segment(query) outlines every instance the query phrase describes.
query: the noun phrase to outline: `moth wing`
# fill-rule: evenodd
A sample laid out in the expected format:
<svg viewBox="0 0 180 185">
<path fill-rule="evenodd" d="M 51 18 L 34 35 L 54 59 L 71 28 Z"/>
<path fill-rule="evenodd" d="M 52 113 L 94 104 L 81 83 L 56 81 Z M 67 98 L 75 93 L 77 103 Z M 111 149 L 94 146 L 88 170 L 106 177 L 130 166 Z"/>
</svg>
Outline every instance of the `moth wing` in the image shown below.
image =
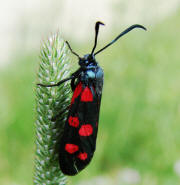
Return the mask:
<svg viewBox="0 0 180 185">
<path fill-rule="evenodd" d="M 64 132 L 61 140 L 59 160 L 61 169 L 64 174 L 70 175 L 74 175 L 83 169 L 88 165 L 92 158 L 96 147 L 96 140 L 98 128 L 99 113 L 101 97 L 97 95 L 95 89 L 92 85 L 88 86 L 85 86 L 80 82 L 75 89 L 72 98 L 68 116 L 67 120 L 65 124 Z"/>
</svg>

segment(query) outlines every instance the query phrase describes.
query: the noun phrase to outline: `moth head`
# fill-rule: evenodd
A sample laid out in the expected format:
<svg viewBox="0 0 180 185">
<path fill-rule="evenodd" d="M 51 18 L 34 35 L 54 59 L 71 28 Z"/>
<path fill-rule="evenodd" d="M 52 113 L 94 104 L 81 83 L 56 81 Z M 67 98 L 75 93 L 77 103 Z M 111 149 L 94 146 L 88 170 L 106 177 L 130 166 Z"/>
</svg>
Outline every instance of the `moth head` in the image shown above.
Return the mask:
<svg viewBox="0 0 180 185">
<path fill-rule="evenodd" d="M 88 66 L 90 64 L 96 63 L 96 62 L 95 58 L 93 54 L 86 54 L 86 56 L 85 54 L 83 58 L 79 58 L 79 65 L 83 67 L 84 66 Z"/>
</svg>

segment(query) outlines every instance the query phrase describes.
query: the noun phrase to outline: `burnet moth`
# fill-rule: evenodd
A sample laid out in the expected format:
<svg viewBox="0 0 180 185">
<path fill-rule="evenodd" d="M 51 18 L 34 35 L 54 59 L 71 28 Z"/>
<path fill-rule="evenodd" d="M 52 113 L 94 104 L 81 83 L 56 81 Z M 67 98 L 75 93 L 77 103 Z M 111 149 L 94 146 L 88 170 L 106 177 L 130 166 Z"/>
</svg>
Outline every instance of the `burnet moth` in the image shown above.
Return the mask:
<svg viewBox="0 0 180 185">
<path fill-rule="evenodd" d="M 96 52 L 94 52 L 97 44 L 97 39 L 100 25 L 105 25 L 101 22 L 96 22 L 95 27 L 95 37 L 94 46 L 90 54 L 86 54 L 82 58 L 76 53 L 72 50 L 68 42 L 66 41 L 67 45 L 73 54 L 77 56 L 79 60 L 79 69 L 73 73 L 70 77 L 62 80 L 56 84 L 51 85 L 37 84 L 44 87 L 51 87 L 58 86 L 67 81 L 71 79 L 71 87 L 73 94 L 69 108 L 69 111 L 60 143 L 59 154 L 59 161 L 60 167 L 63 173 L 70 176 L 75 175 L 78 173 L 88 165 L 93 157 L 96 146 L 96 140 L 98 129 L 99 114 L 103 84 L 103 78 L 104 74 L 102 68 L 98 64 L 95 58 L 96 55 L 111 45 L 115 42 L 121 37 L 135 28 L 140 28 L 146 30 L 144 26 L 137 24 L 131 26 L 118 35 L 117 37 L 104 47 Z"/>
</svg>

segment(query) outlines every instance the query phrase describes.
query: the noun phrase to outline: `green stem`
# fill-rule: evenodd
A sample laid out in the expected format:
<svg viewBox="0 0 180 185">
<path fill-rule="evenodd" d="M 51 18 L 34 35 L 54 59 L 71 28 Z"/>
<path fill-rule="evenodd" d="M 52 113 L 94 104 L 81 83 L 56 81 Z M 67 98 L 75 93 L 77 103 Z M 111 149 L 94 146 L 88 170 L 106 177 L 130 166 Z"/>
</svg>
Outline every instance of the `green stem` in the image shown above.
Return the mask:
<svg viewBox="0 0 180 185">
<path fill-rule="evenodd" d="M 67 115 L 67 108 L 70 101 L 69 96 L 71 91 L 68 82 L 56 87 L 46 87 L 36 86 L 36 112 L 37 110 L 36 119 L 36 143 L 35 166 L 34 181 L 34 185 L 66 185 L 66 177 L 62 173 L 59 166 L 58 159 L 58 146 L 60 141 L 60 137 L 63 130 L 64 125 Z M 40 60 L 41 58 L 38 74 L 38 83 L 47 84 L 53 84 L 58 82 L 61 80 L 70 76 L 70 69 L 71 67 L 67 53 L 69 51 L 64 41 L 60 37 L 58 33 L 54 35 L 46 41 L 42 43 L 42 46 L 40 54 Z M 50 120 L 57 116 L 57 119 L 54 121 Z"/>
</svg>

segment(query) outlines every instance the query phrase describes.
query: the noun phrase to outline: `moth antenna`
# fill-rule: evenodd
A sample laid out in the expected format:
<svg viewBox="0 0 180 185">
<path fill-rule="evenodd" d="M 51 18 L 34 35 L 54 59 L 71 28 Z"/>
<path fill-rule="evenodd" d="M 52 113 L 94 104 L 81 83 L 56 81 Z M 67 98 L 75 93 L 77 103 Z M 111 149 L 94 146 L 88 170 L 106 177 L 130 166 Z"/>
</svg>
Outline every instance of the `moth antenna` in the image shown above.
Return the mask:
<svg viewBox="0 0 180 185">
<path fill-rule="evenodd" d="M 129 32 L 135 28 L 140 28 L 146 30 L 144 31 L 148 30 L 143 26 L 138 24 L 134 24 L 136 25 L 133 25 L 126 29 L 117 36 L 117 37 L 104 47 L 95 53 L 94 55 L 96 55 L 111 45 L 115 42 L 121 37 Z"/>
<path fill-rule="evenodd" d="M 92 50 L 91 55 L 93 54 L 97 44 L 97 39 L 99 31 L 99 26 L 101 25 L 105 25 L 105 24 L 99 21 L 97 23 L 96 21 L 95 28 L 95 37 L 94 46 Z"/>
</svg>

